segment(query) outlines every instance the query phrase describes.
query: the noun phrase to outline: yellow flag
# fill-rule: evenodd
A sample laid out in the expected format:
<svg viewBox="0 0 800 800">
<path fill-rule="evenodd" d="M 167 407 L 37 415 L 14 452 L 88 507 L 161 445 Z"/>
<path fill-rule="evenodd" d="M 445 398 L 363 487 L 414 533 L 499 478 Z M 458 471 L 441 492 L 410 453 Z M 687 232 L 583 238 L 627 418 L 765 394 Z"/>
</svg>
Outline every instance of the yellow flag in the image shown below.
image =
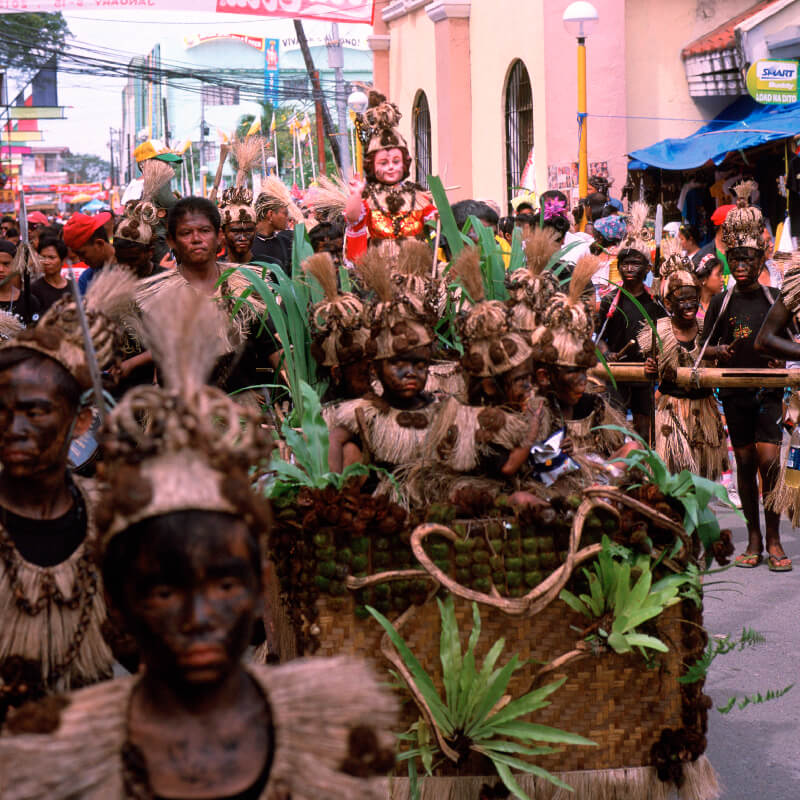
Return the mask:
<svg viewBox="0 0 800 800">
<path fill-rule="evenodd" d="M 254 121 L 250 127 L 246 135 L 250 136 L 261 132 L 261 119 L 259 115 Z"/>
<path fill-rule="evenodd" d="M 274 112 L 273 115 L 270 127 L 270 132 L 273 133 L 276 131 L 276 115 Z"/>
<path fill-rule="evenodd" d="M 311 131 L 311 123 L 307 113 L 306 113 L 303 120 L 299 130 L 302 139 L 304 140 L 310 135 Z"/>
<path fill-rule="evenodd" d="M 189 149 L 191 146 L 192 142 L 191 138 L 187 138 L 186 142 L 183 145 L 180 151 L 179 151 L 182 155 L 186 153 Z"/>
</svg>

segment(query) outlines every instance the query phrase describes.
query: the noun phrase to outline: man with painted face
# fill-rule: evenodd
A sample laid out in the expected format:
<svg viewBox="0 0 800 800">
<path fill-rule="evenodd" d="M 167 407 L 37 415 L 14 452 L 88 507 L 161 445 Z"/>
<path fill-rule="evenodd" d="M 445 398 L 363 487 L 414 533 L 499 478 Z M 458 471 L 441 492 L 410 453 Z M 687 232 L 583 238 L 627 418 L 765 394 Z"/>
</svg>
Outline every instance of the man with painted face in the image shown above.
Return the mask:
<svg viewBox="0 0 800 800">
<path fill-rule="evenodd" d="M 779 293 L 777 289 L 760 285 L 758 279 L 764 259 L 763 218 L 760 210 L 746 204 L 753 184 L 745 182 L 735 188 L 738 197 L 737 206 L 729 212 L 722 227 L 722 235 L 734 283 L 725 292 L 712 298 L 705 319 L 702 338 L 706 345 L 705 356 L 729 367 L 763 368 L 771 364 L 769 357 L 757 351 L 755 345 L 757 335 Z M 748 529 L 748 544 L 745 552 L 736 557 L 735 566 L 753 568 L 762 561 L 763 543 L 759 515 L 759 475 L 761 480 L 761 492 L 765 498 L 774 489 L 779 471 L 779 457 L 781 442 L 782 391 L 778 389 L 749 389 L 721 388 L 719 392 L 736 461 L 738 489 Z M 788 571 L 792 566 L 782 547 L 779 534 L 779 513 L 765 507 L 766 550 L 770 571 Z"/>
<path fill-rule="evenodd" d="M 666 316 L 666 311 L 650 294 L 643 283 L 651 267 L 651 240 L 646 238 L 644 225 L 647 214 L 647 204 L 637 202 L 632 205 L 625 237 L 622 241 L 617 257 L 622 287 L 605 295 L 601 303 L 597 322 L 599 337 L 598 345 L 608 361 L 637 362 L 643 361 L 647 354 L 641 354 L 637 342 L 637 336 L 645 318 L 641 308 L 653 322 Z M 631 411 L 636 432 L 649 442 L 650 420 L 653 401 L 653 384 L 628 384 L 619 384 L 618 390 L 611 394 L 620 409 Z"/>
<path fill-rule="evenodd" d="M 0 744 L 0 792 L 5 800 L 87 797 L 120 800 L 131 798 L 226 798 L 316 800 L 386 797 L 384 776 L 394 763 L 392 728 L 396 703 L 364 664 L 343 658 L 296 661 L 281 667 L 246 665 L 241 661 L 262 601 L 261 585 L 270 515 L 266 502 L 252 491 L 248 471 L 269 459 L 270 438 L 257 416 L 205 382 L 220 350 L 213 345 L 221 311 L 183 285 L 164 291 L 145 316 L 149 347 L 154 353 L 166 388 L 136 387 L 111 413 L 102 437 L 106 451 L 98 551 L 113 616 L 122 620 L 138 643 L 144 667 L 139 673 L 68 695 L 48 708 L 23 709 L 9 723 Z M 159 424 L 160 436 L 145 434 L 134 419 L 145 408 Z"/>
<path fill-rule="evenodd" d="M 68 469 L 69 442 L 84 432 L 91 422 L 91 410 L 81 408 L 81 394 L 92 386 L 80 323 L 71 297 L 57 301 L 34 328 L 24 331 L 0 345 L 0 595 L 0 720 L 9 708 L 53 692 L 84 686 L 111 677 L 113 658 L 100 630 L 107 619 L 100 578 L 91 558 L 96 541 L 96 492 L 93 482 L 74 477 Z M 111 267 L 95 279 L 86 294 L 86 310 L 99 367 L 106 367 L 113 359 L 120 330 L 112 319 L 131 303 L 135 278 L 126 272 Z"/>
</svg>

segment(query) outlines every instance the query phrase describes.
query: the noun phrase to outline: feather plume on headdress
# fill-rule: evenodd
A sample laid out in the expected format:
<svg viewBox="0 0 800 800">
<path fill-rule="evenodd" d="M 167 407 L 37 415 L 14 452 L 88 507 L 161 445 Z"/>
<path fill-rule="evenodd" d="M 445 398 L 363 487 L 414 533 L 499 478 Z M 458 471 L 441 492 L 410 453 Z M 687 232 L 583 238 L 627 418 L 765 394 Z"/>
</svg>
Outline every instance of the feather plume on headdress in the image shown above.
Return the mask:
<svg viewBox="0 0 800 800">
<path fill-rule="evenodd" d="M 253 135 L 243 138 L 237 137 L 231 144 L 231 151 L 237 167 L 236 186 L 246 186 L 248 175 L 259 161 L 261 157 L 264 138 L 258 135 Z"/>
<path fill-rule="evenodd" d="M 527 337 L 540 325 L 541 314 L 552 296 L 559 291 L 560 287 L 557 277 L 546 267 L 552 257 L 559 249 L 556 239 L 556 232 L 550 227 L 541 227 L 533 230 L 525 243 L 526 267 L 506 274 L 506 283 L 509 294 L 508 306 L 511 310 L 512 327 Z"/>
<path fill-rule="evenodd" d="M 555 294 L 543 314 L 543 322 L 532 335 L 533 356 L 536 361 L 549 364 L 590 368 L 597 363 L 593 334 L 593 318 L 584 298 L 584 294 L 600 264 L 598 257 L 584 254 L 577 262 L 566 294 Z"/>
<path fill-rule="evenodd" d="M 765 227 L 762 212 L 758 207 L 748 205 L 749 198 L 755 188 L 756 184 L 749 179 L 738 184 L 734 189 L 737 199 L 736 207 L 730 211 L 722 225 L 722 240 L 728 249 L 739 248 L 750 248 L 762 251 L 766 248 L 763 237 Z"/>
<path fill-rule="evenodd" d="M 625 236 L 621 242 L 617 258 L 621 258 L 629 251 L 633 251 L 643 256 L 648 264 L 652 264 L 652 255 L 653 237 L 651 233 L 645 226 L 648 214 L 648 205 L 641 201 L 635 201 L 631 206 L 627 219 L 627 228 Z"/>
<path fill-rule="evenodd" d="M 148 159 L 140 164 L 143 180 L 142 201 L 147 202 L 151 202 L 160 189 L 171 181 L 175 175 L 175 171 L 172 164 L 155 159 Z"/>
<path fill-rule="evenodd" d="M 465 371 L 476 377 L 498 376 L 506 373 L 523 363 L 530 355 L 530 348 L 522 335 L 512 329 L 510 322 L 510 310 L 499 300 L 486 301 L 480 263 L 480 251 L 475 247 L 465 247 L 453 263 L 451 271 L 461 283 L 472 303 L 458 320 L 458 330 L 465 350 L 461 362 Z"/>
<path fill-rule="evenodd" d="M 346 182 L 338 176 L 328 177 L 320 174 L 316 181 L 317 185 L 311 188 L 307 195 L 307 203 L 319 220 L 331 220 L 343 214 L 350 192 Z"/>
<path fill-rule="evenodd" d="M 365 349 L 370 333 L 366 320 L 364 304 L 355 294 L 339 292 L 335 265 L 329 253 L 318 253 L 308 258 L 303 264 L 303 270 L 319 283 L 324 293 L 324 299 L 312 307 L 310 317 L 312 336 L 312 353 L 319 364 L 326 367 L 352 363 L 366 357 Z"/>
</svg>

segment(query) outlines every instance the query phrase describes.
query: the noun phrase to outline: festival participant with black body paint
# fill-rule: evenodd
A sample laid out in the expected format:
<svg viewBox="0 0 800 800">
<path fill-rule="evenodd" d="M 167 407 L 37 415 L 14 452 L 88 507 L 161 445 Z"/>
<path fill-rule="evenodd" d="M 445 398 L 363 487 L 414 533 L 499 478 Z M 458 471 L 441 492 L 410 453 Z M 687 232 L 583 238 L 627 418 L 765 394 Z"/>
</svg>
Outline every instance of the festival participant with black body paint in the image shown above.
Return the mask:
<svg viewBox="0 0 800 800">
<path fill-rule="evenodd" d="M 165 387 L 137 387 L 113 410 L 103 436 L 106 454 L 99 554 L 113 615 L 122 619 L 138 643 L 145 668 L 138 674 L 68 695 L 53 703 L 21 710 L 10 720 L 0 744 L 0 794 L 7 800 L 90 798 L 109 800 L 176 798 L 235 798 L 253 800 L 337 800 L 356 797 L 377 800 L 386 796 L 385 775 L 395 761 L 390 731 L 396 703 L 364 664 L 343 658 L 296 661 L 281 667 L 246 666 L 241 660 L 262 601 L 261 576 L 270 516 L 267 504 L 252 491 L 248 471 L 269 457 L 270 440 L 256 413 L 239 406 L 205 381 L 219 351 L 213 346 L 219 311 L 184 285 L 168 289 L 145 316 L 150 345 Z M 148 410 L 154 426 L 147 434 L 136 424 L 136 414 Z"/>
<path fill-rule="evenodd" d="M 722 226 L 722 236 L 734 281 L 726 292 L 711 299 L 701 337 L 706 344 L 705 355 L 725 366 L 743 368 L 765 368 L 772 362 L 755 349 L 756 337 L 779 293 L 777 289 L 760 285 L 758 279 L 764 259 L 763 218 L 760 209 L 747 205 L 752 183 L 744 182 L 735 188 L 738 199 L 737 207 L 730 211 Z M 764 546 L 759 517 L 759 475 L 761 482 L 761 491 L 765 497 L 774 489 L 779 471 L 779 456 L 781 441 L 782 390 L 778 389 L 749 389 L 721 388 L 719 392 L 736 461 L 738 489 L 748 529 L 748 547 L 735 561 L 737 567 L 752 568 L 761 563 Z M 765 507 L 766 550 L 770 571 L 789 571 L 793 566 L 782 548 L 779 532 L 779 513 Z"/>
<path fill-rule="evenodd" d="M 88 428 L 92 412 L 81 405 L 81 394 L 92 386 L 83 338 L 74 301 L 66 297 L 55 304 L 35 328 L 23 331 L 0 346 L 0 595 L 0 719 L 10 707 L 52 692 L 84 686 L 110 677 L 113 658 L 100 630 L 107 619 L 100 578 L 90 556 L 96 539 L 96 492 L 93 482 L 72 476 L 67 466 L 70 441 Z M 113 358 L 120 332 L 113 319 L 130 304 L 135 280 L 128 272 L 109 268 L 94 280 L 86 296 L 86 311 L 100 368 L 108 365 Z"/>
</svg>

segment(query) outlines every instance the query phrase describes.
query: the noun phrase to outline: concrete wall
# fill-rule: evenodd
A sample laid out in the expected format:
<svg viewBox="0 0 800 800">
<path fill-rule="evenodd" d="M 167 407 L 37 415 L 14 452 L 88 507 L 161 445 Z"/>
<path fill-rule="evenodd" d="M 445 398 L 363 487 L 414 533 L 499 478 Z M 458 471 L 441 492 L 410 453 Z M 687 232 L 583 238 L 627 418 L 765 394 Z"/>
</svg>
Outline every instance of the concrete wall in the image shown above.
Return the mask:
<svg viewBox="0 0 800 800">
<path fill-rule="evenodd" d="M 506 203 L 505 130 L 504 125 L 506 81 L 513 64 L 519 58 L 524 64 L 531 80 L 534 112 L 534 143 L 536 159 L 536 184 L 539 192 L 546 188 L 548 153 L 547 127 L 548 123 L 543 41 L 544 21 L 542 0 L 473 0 L 470 22 L 472 101 L 472 160 L 474 197 L 494 199 L 505 209 Z M 522 155 L 523 164 L 528 153 Z"/>
<path fill-rule="evenodd" d="M 625 181 L 627 162 L 625 144 L 626 126 L 624 117 L 626 113 L 625 72 L 626 44 L 624 35 L 625 23 L 625 4 L 619 0 L 592 0 L 598 12 L 599 20 L 586 40 L 587 76 L 588 144 L 589 162 L 608 161 L 610 174 L 618 190 Z M 577 95 L 577 41 L 564 27 L 561 16 L 571 0 L 544 0 L 544 22 L 545 70 L 548 116 L 548 156 L 550 164 L 562 164 L 578 161 Z"/>
<path fill-rule="evenodd" d="M 648 119 L 630 118 L 627 125 L 627 148 L 629 152 L 667 138 L 687 136 L 734 101 L 735 97 L 690 98 L 681 53 L 682 48 L 753 5 L 752 0 L 625 0 L 627 68 L 627 106 L 631 113 Z"/>
<path fill-rule="evenodd" d="M 422 6 L 416 10 L 390 23 L 391 45 L 389 52 L 389 63 L 390 85 L 377 87 L 387 93 L 389 99 L 398 105 L 402 116 L 400 127 L 413 155 L 414 138 L 413 133 L 413 106 L 419 90 L 426 92 L 431 117 L 432 149 L 432 163 L 434 175 L 440 173 L 439 150 L 439 113 L 436 77 L 436 50 L 434 24 L 428 17 Z"/>
</svg>

